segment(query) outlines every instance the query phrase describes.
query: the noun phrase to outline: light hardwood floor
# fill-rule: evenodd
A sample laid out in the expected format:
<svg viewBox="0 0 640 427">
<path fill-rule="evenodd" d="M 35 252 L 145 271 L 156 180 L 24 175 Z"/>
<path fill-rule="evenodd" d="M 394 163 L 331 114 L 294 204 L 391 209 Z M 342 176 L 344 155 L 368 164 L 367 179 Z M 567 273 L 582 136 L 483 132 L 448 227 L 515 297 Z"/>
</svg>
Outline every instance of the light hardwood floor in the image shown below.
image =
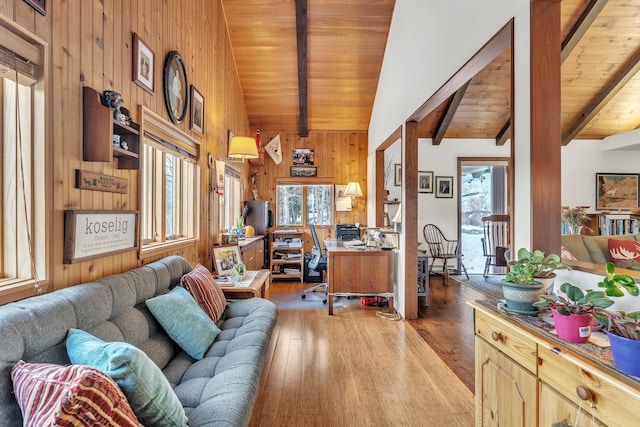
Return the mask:
<svg viewBox="0 0 640 427">
<path fill-rule="evenodd" d="M 376 316 L 376 312 L 387 308 L 363 307 L 357 299 L 349 300 L 341 298 L 337 301 L 334 317 L 328 315 L 319 295 L 310 294 L 305 301 L 300 299 L 301 284 L 278 282 L 272 284 L 269 298 L 279 306 L 279 317 L 274 331 L 250 425 L 259 426 L 473 426 L 474 414 L 473 393 L 459 380 L 409 323 L 402 321 L 392 321 Z"/>
</svg>

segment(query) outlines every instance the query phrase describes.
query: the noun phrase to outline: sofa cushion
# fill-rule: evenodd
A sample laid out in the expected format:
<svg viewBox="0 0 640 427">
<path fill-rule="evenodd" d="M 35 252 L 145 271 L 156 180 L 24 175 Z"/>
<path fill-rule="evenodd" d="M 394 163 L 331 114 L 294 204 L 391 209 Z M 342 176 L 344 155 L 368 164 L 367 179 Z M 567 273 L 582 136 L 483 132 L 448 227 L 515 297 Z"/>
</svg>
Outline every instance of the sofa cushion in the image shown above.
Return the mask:
<svg viewBox="0 0 640 427">
<path fill-rule="evenodd" d="M 640 266 L 640 242 L 634 240 L 608 239 L 608 245 L 611 257 L 611 260 L 617 267 L 631 269 L 629 268 Z"/>
<path fill-rule="evenodd" d="M 215 323 L 218 321 L 222 315 L 227 303 L 226 298 L 220 287 L 216 284 L 210 271 L 205 267 L 198 263 L 195 268 L 190 272 L 184 275 L 181 281 L 182 286 L 189 291 L 196 301 Z"/>
<path fill-rule="evenodd" d="M 569 249 L 563 245 L 561 247 L 561 255 L 560 253 L 561 258 L 562 258 L 573 261 L 577 261 L 577 259 Z"/>
<path fill-rule="evenodd" d="M 45 425 L 68 426 L 76 425 L 137 427 L 141 426 L 121 390 L 109 376 L 94 368 L 81 365 L 64 366 L 44 363 L 35 364 L 19 361 L 13 369 L 12 376 L 15 396 L 23 414 L 23 425 Z"/>
<path fill-rule="evenodd" d="M 207 350 L 221 331 L 213 321 L 196 302 L 189 292 L 181 287 L 177 287 L 168 293 L 146 300 L 146 305 L 168 334 L 183 350 L 196 360 L 201 360 Z"/>
<path fill-rule="evenodd" d="M 145 425 L 154 426 L 185 426 L 187 422 L 186 414 L 181 404 L 164 375 L 145 353 L 128 343 L 116 342 L 105 342 L 82 330 L 71 329 L 68 334 L 66 346 L 71 362 L 75 364 L 82 364 L 92 366 L 102 371 L 114 379 L 123 391 L 140 422 Z"/>
<path fill-rule="evenodd" d="M 591 262 L 591 257 L 587 249 L 583 240 L 583 236 L 581 235 L 567 234 L 569 235 L 562 235 L 561 239 L 562 245 L 568 249 L 578 261 Z"/>
</svg>

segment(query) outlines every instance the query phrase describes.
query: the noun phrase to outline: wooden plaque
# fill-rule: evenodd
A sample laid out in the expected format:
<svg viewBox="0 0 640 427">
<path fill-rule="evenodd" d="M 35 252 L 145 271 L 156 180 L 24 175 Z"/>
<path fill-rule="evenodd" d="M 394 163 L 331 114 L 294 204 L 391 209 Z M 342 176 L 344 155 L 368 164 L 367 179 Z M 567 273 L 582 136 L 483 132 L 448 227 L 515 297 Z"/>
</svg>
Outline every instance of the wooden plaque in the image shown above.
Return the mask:
<svg viewBox="0 0 640 427">
<path fill-rule="evenodd" d="M 100 191 L 119 193 L 126 194 L 128 190 L 128 181 L 126 178 L 122 178 L 76 169 L 76 188 Z"/>
</svg>

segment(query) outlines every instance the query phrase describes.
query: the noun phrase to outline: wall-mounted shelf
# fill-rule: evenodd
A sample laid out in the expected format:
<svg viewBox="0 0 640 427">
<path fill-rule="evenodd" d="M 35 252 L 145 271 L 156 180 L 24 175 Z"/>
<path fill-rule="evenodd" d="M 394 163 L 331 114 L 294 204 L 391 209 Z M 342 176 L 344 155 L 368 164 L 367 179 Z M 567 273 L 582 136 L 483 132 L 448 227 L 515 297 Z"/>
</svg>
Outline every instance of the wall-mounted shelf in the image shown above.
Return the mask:
<svg viewBox="0 0 640 427">
<path fill-rule="evenodd" d="M 83 161 L 110 162 L 116 158 L 118 169 L 139 169 L 140 129 L 139 125 L 132 122 L 128 125 L 113 119 L 113 111 L 101 103 L 99 92 L 92 88 L 85 86 L 83 90 Z M 126 150 L 113 144 L 113 134 L 120 135 L 122 141 L 126 141 L 128 146 Z"/>
</svg>

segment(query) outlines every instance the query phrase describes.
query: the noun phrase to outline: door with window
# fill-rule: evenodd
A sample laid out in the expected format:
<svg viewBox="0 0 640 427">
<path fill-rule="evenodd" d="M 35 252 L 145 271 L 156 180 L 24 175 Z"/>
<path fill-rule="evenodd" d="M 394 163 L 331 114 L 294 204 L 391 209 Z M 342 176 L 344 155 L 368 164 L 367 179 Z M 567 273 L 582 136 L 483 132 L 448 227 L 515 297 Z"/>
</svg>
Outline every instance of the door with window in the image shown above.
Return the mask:
<svg viewBox="0 0 640 427">
<path fill-rule="evenodd" d="M 493 214 L 508 214 L 508 158 L 497 158 L 489 159 L 477 158 L 475 159 L 458 159 L 458 165 L 460 189 L 459 193 L 461 245 L 465 266 L 469 274 L 483 274 L 486 260 L 484 255 L 482 242 L 483 234 L 483 223 L 482 218 Z"/>
</svg>

